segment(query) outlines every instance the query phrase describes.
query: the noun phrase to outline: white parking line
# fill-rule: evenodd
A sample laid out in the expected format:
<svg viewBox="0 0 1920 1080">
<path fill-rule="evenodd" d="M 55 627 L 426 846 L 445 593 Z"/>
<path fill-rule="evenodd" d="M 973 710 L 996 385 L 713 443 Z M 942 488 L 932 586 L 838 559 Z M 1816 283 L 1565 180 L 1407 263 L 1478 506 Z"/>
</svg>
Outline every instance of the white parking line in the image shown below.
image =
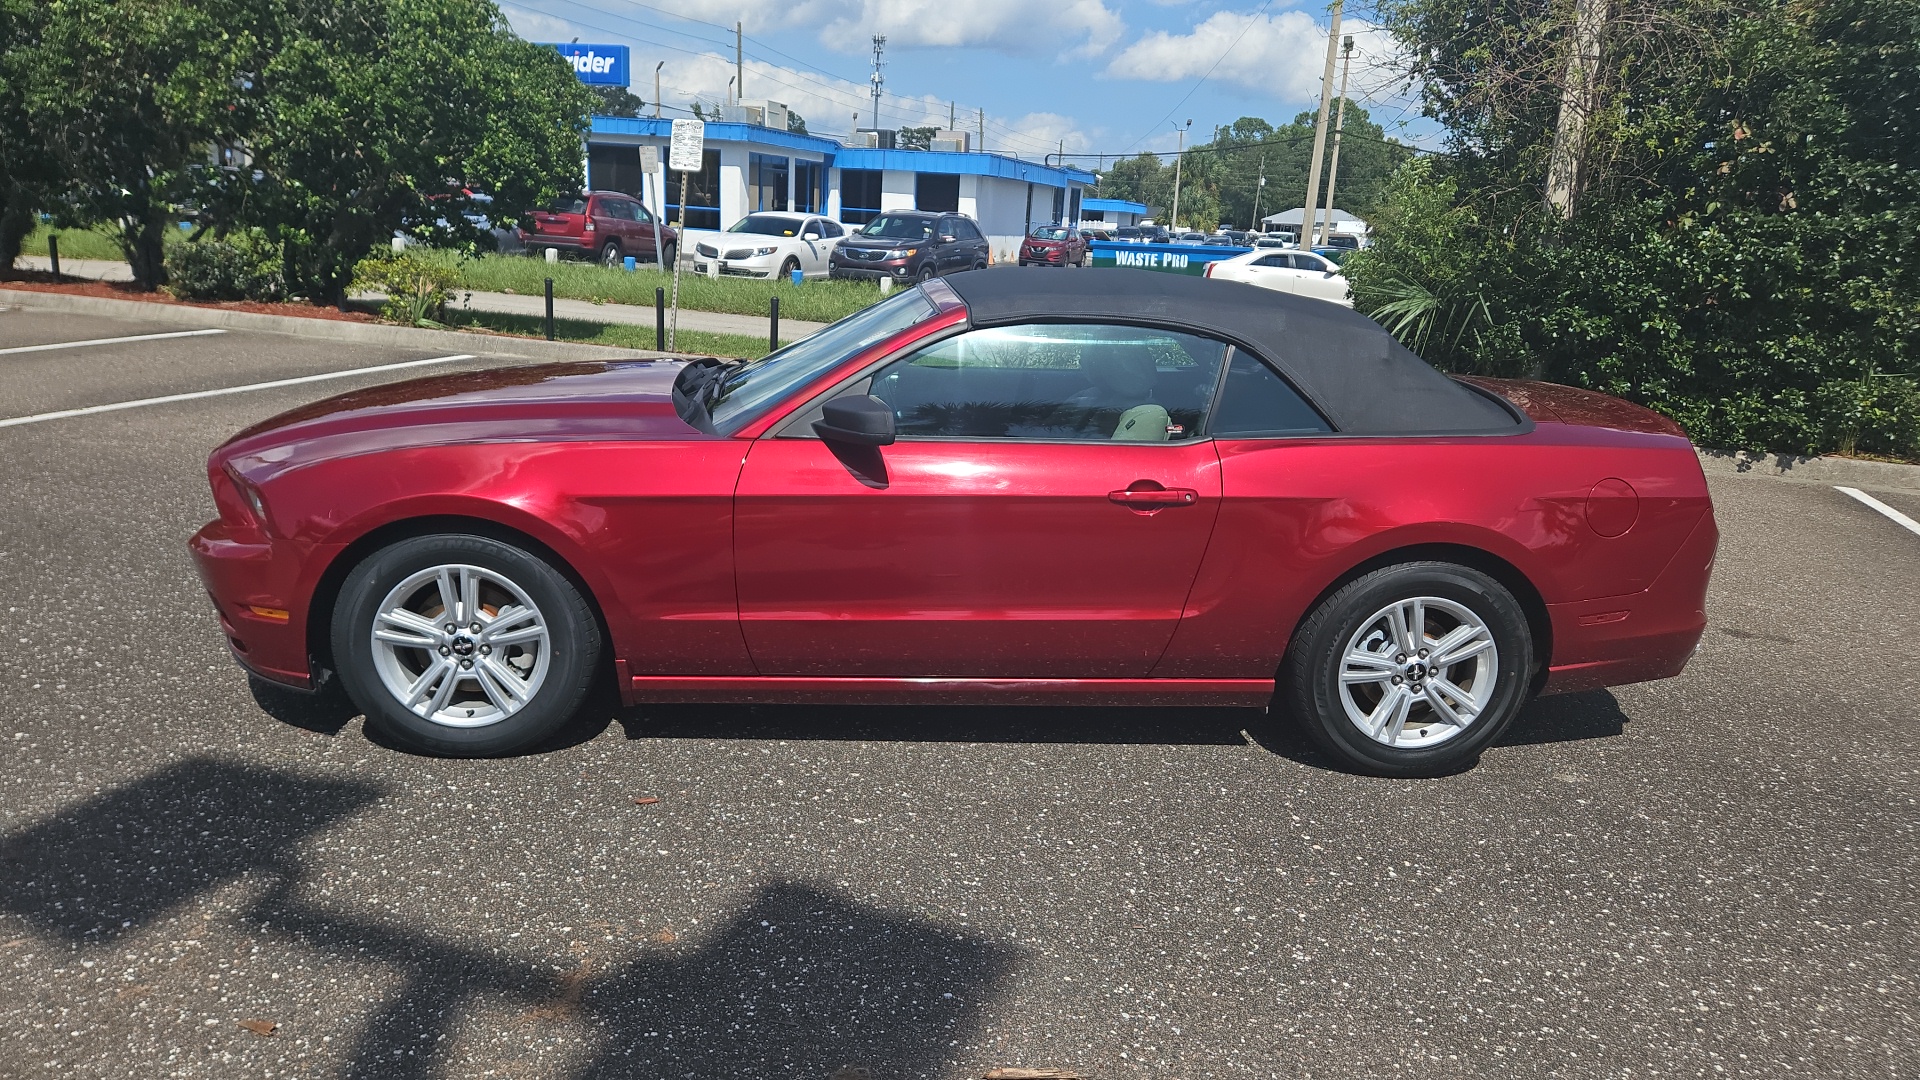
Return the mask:
<svg viewBox="0 0 1920 1080">
<path fill-rule="evenodd" d="M 30 424 L 53 420 L 92 415 L 146 406 L 235 394 L 452 362 L 473 358 L 473 354 L 456 354 L 441 357 L 337 371 L 300 377 L 86 407 L 11 418 L 0 418 L 0 428 Z"/>
<path fill-rule="evenodd" d="M 1835 486 L 1835 490 L 1858 501 L 1883 515 L 1910 532 L 1920 536 L 1920 522 L 1892 507 L 1857 489 L 1849 487 Z"/>
<path fill-rule="evenodd" d="M 0 355 L 17 354 L 165 339 L 225 334 L 227 330 L 215 328 L 194 330 L 55 343 L 20 347 L 0 348 Z"/>
</svg>

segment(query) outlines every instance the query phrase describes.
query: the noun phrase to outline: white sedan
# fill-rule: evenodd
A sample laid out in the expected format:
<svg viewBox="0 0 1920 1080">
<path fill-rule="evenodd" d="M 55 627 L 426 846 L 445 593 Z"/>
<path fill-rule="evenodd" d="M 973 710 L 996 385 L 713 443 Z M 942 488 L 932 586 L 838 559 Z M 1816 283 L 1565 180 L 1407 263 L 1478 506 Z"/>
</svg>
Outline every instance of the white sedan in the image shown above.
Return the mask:
<svg viewBox="0 0 1920 1080">
<path fill-rule="evenodd" d="M 725 275 L 786 279 L 797 268 L 808 278 L 827 277 L 829 256 L 846 234 L 843 225 L 827 217 L 788 212 L 758 212 L 747 215 L 725 232 L 701 232 L 693 235 L 693 271 Z"/>
<path fill-rule="evenodd" d="M 1296 250 L 1282 251 L 1257 249 L 1242 255 L 1208 264 L 1204 274 L 1208 278 L 1241 282 L 1279 291 L 1326 300 L 1351 307 L 1352 303 L 1348 281 L 1332 261 L 1315 253 Z"/>
</svg>

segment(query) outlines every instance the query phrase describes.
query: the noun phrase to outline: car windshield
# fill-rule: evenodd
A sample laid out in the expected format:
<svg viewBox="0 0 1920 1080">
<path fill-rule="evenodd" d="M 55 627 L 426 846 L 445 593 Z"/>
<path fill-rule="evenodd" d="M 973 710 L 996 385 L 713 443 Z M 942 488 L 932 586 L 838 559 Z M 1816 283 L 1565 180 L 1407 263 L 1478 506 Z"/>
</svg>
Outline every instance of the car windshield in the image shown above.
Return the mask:
<svg viewBox="0 0 1920 1080">
<path fill-rule="evenodd" d="M 928 217 L 884 214 L 870 221 L 861 231 L 861 236 L 913 240 L 927 239 L 933 235 L 934 219 Z"/>
<path fill-rule="evenodd" d="M 547 212 L 555 214 L 585 214 L 587 199 L 581 196 L 559 197 L 548 204 Z"/>
<path fill-rule="evenodd" d="M 920 289 L 912 288 L 881 301 L 761 359 L 737 366 L 720 380 L 705 404 L 715 432 L 731 436 L 788 394 L 863 349 L 936 314 L 938 310 Z"/>
<path fill-rule="evenodd" d="M 1129 238 L 1143 236 L 1141 229 L 1130 227 L 1123 227 L 1118 229 L 1116 235 L 1121 238 Z"/>
<path fill-rule="evenodd" d="M 802 223 L 801 219 L 776 214 L 748 214 L 727 231 L 733 233 L 748 233 L 787 237 L 796 236 Z"/>
<path fill-rule="evenodd" d="M 1040 227 L 1033 230 L 1032 236 L 1037 239 L 1048 240 L 1063 240 L 1067 238 L 1068 230 L 1063 227 Z"/>
</svg>

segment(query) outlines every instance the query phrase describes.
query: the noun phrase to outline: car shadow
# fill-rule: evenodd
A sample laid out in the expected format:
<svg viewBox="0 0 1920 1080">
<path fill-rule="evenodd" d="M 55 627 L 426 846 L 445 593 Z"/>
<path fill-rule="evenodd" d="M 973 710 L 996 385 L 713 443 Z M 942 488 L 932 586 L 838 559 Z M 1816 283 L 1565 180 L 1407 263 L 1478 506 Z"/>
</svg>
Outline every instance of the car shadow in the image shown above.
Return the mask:
<svg viewBox="0 0 1920 1080">
<path fill-rule="evenodd" d="M 1495 746 L 1512 746 L 1570 742 L 1613 737 L 1623 735 L 1628 718 L 1611 692 L 1605 689 L 1578 693 L 1559 694 L 1538 698 L 1528 704 L 1507 732 L 1496 742 Z"/>
<path fill-rule="evenodd" d="M 746 901 L 719 913 L 716 928 L 682 942 L 663 934 L 629 939 L 620 946 L 576 943 L 574 970 L 558 972 L 548 957 L 520 956 L 485 942 L 334 907 L 323 876 L 308 862 L 319 835 L 375 807 L 387 793 L 381 786 L 208 760 L 190 760 L 159 770 L 0 837 L 0 912 L 18 917 L 35 934 L 70 944 L 83 960 L 99 961 L 243 877 L 256 885 L 256 899 L 235 910 L 201 908 L 210 948 L 220 934 L 256 944 L 267 936 L 297 964 L 303 952 L 357 968 L 365 986 L 381 986 L 355 1032 L 340 1077 L 417 1080 L 460 1073 L 448 1050 L 481 1009 L 508 1008 L 528 1027 L 569 1025 L 592 1041 L 568 1077 L 826 1075 L 849 1066 L 873 1076 L 930 1076 L 946 1065 L 953 1045 L 977 1034 L 983 1009 L 1025 961 L 1024 950 L 879 907 L 817 882 L 776 879 L 751 884 Z M 634 882 L 632 906 L 594 912 L 609 925 L 648 925 L 645 882 Z M 538 917 L 503 909 L 500 919 Z"/>
</svg>

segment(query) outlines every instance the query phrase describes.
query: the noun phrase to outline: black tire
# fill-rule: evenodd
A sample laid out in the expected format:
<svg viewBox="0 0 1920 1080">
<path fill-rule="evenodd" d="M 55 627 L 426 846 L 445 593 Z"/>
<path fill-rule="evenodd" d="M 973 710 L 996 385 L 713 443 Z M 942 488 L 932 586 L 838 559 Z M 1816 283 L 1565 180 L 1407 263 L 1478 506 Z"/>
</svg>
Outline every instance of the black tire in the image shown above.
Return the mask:
<svg viewBox="0 0 1920 1080">
<path fill-rule="evenodd" d="M 790 257 L 783 262 L 776 279 L 782 281 L 790 281 L 792 272 L 801 269 L 797 258 Z"/>
<path fill-rule="evenodd" d="M 461 534 L 441 534 L 403 540 L 368 557 L 348 574 L 333 613 L 331 635 L 335 664 L 341 684 L 377 733 L 413 751 L 455 757 L 488 757 L 525 751 L 548 739 L 579 710 L 594 681 L 601 645 L 601 631 L 589 603 L 568 579 L 541 558 L 525 550 L 490 538 Z M 508 579 L 528 596 L 546 624 L 549 654 L 545 674 L 529 700 L 509 714 L 484 726 L 457 728 L 415 714 L 386 685 L 376 665 L 372 635 L 379 606 L 392 590 L 417 573 L 442 565 L 469 565 Z"/>
<path fill-rule="evenodd" d="M 622 258 L 620 245 L 615 241 L 609 241 L 601 248 L 600 259 L 600 264 L 610 268 L 620 266 L 622 262 Z"/>
<path fill-rule="evenodd" d="M 661 246 L 661 253 L 660 266 L 666 271 L 672 271 L 678 260 L 677 244 L 668 241 Z"/>
<path fill-rule="evenodd" d="M 1316 608 L 1300 626 L 1280 671 L 1279 704 L 1302 724 L 1323 750 L 1354 771 L 1387 777 L 1426 777 L 1449 774 L 1470 766 L 1511 724 L 1528 698 L 1534 655 L 1532 636 L 1524 611 L 1510 591 L 1485 573 L 1447 562 L 1413 562 L 1375 570 L 1342 587 Z M 1348 665 L 1348 647 L 1391 605 L 1430 597 L 1461 607 L 1484 623 L 1493 644 L 1490 660 L 1465 659 L 1435 676 L 1412 654 L 1410 664 L 1380 681 L 1342 688 L 1342 667 L 1368 671 L 1367 665 Z M 1466 689 L 1476 696 L 1483 690 L 1480 680 L 1491 669 L 1489 692 L 1476 713 L 1464 726 L 1447 724 L 1425 697 L 1416 697 L 1396 734 L 1414 745 L 1404 748 L 1368 734 L 1348 712 L 1348 697 L 1360 710 L 1372 705 L 1367 720 L 1379 715 L 1388 693 L 1431 685 L 1449 709 L 1460 703 L 1438 690 L 1442 685 Z M 1436 605 L 1425 639 L 1468 624 Z M 1369 648 L 1387 649 L 1374 662 L 1385 668 L 1400 655 L 1388 635 Z"/>
<path fill-rule="evenodd" d="M 916 280 L 920 282 L 924 282 L 932 280 L 936 275 L 933 261 L 929 260 L 923 264 L 921 269 L 916 276 Z"/>
<path fill-rule="evenodd" d="M 988 264 L 984 261 L 978 261 L 972 265 L 972 269 L 977 270 L 982 270 L 986 269 Z"/>
</svg>

